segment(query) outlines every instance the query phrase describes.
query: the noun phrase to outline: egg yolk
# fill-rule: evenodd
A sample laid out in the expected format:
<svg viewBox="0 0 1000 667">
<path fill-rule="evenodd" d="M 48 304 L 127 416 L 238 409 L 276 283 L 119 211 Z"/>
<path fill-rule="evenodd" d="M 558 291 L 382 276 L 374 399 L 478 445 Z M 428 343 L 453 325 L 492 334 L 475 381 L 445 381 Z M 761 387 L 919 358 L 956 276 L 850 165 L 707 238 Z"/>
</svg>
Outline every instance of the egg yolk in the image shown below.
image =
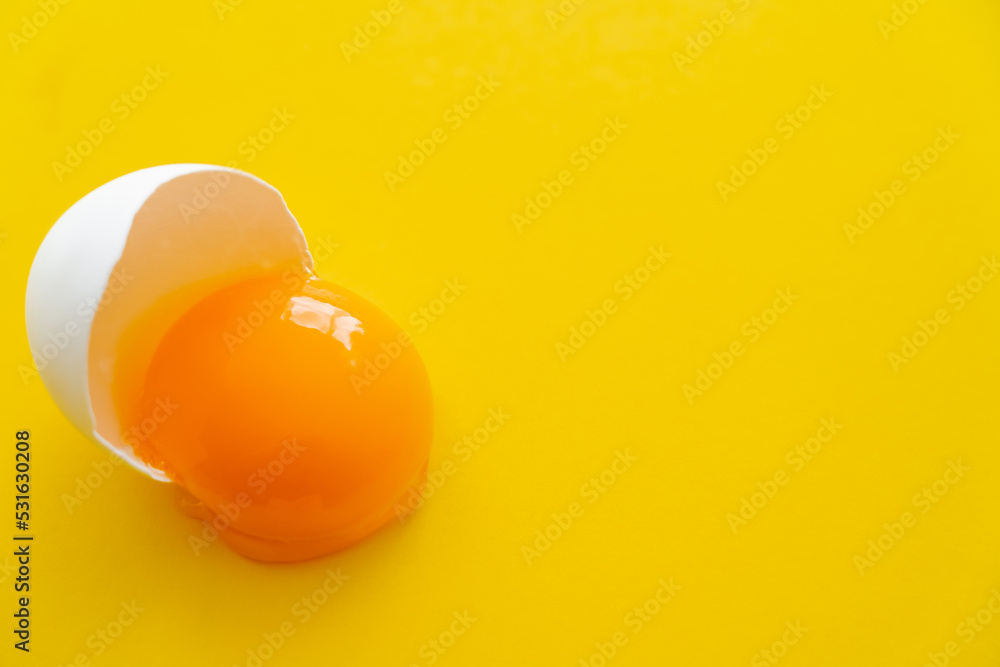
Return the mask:
<svg viewBox="0 0 1000 667">
<path fill-rule="evenodd" d="M 311 275 L 289 272 L 241 282 L 204 298 L 174 323 L 156 348 L 139 397 L 115 396 L 122 424 L 145 424 L 141 429 L 124 429 L 123 437 L 140 459 L 163 471 L 190 494 L 188 512 L 210 522 L 222 540 L 242 555 L 265 561 L 297 561 L 325 554 L 353 544 L 389 520 L 410 490 L 423 484 L 432 436 L 432 397 L 427 373 L 408 335 L 373 304 L 342 288 Z"/>
</svg>

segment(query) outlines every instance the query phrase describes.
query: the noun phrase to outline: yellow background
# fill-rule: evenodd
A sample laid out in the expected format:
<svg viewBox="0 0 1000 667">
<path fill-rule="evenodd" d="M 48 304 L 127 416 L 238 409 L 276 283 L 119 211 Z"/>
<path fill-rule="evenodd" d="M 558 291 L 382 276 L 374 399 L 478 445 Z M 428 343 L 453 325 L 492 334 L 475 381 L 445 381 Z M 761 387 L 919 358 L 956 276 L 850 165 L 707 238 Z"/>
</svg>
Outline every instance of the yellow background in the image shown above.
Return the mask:
<svg viewBox="0 0 1000 667">
<path fill-rule="evenodd" d="M 629 638 L 609 665 L 747 665 L 797 620 L 808 630 L 779 665 L 922 665 L 951 640 L 961 649 L 949 664 L 977 667 L 1000 661 L 1000 620 L 965 642 L 956 627 L 986 605 L 1000 581 L 1000 454 L 997 450 L 1000 281 L 991 281 L 959 311 L 947 295 L 998 250 L 1000 7 L 993 0 L 928 0 L 885 40 L 878 22 L 891 20 L 893 2 L 586 0 L 553 28 L 557 1 L 402 0 L 402 11 L 348 62 L 341 47 L 383 2 L 243 2 L 226 10 L 209 0 L 162 3 L 69 1 L 16 51 L 9 40 L 40 7 L 34 0 L 12 0 L 0 10 L 2 189 L 2 480 L 13 476 L 13 433 L 27 427 L 33 433 L 33 649 L 29 657 L 12 649 L 13 576 L 0 570 L 0 665 L 69 665 L 81 652 L 95 665 L 240 665 L 285 620 L 297 631 L 265 665 L 429 665 L 425 646 L 466 609 L 476 620 L 435 665 L 577 665 L 620 630 Z M 277 567 L 243 560 L 218 542 L 196 557 L 186 539 L 199 525 L 179 513 L 171 489 L 120 467 L 70 514 L 63 500 L 105 455 L 61 418 L 37 377 L 23 381 L 18 368 L 32 364 L 23 324 L 23 294 L 31 259 L 48 228 L 75 200 L 117 175 L 159 163 L 232 161 L 279 187 L 315 250 L 321 239 L 340 245 L 320 257 L 318 273 L 376 302 L 413 334 L 436 391 L 436 434 L 430 469 L 451 460 L 457 469 L 405 526 L 396 522 L 355 548 L 309 563 Z M 518 232 L 510 217 L 564 168 L 576 179 L 535 222 Z M 715 184 L 771 136 L 781 149 L 724 203 Z M 607 298 L 616 298 L 617 313 L 564 364 L 555 347 Z M 393 193 L 383 175 L 438 126 L 448 139 Z M 851 244 L 844 227 L 897 177 L 908 187 L 889 210 Z M 747 350 L 692 406 L 681 391 L 735 340 Z M 941 307 L 951 320 L 896 373 L 887 357 Z M 918 522 L 861 576 L 854 559 L 907 510 Z M 521 550 L 575 500 L 585 513 L 529 565 Z M 726 518 L 780 469 L 790 480 L 735 534 Z M 298 623 L 292 605 L 321 585 L 330 568 L 351 577 L 307 623 Z M 948 127 L 961 136 L 917 182 L 903 176 L 903 165 Z M 60 182 L 52 165 L 106 117 L 115 129 Z M 660 245 L 673 256 L 628 302 L 613 287 Z M 801 298 L 754 343 L 740 330 L 786 287 Z M 673 55 L 727 7 L 735 19 L 681 72 Z M 814 435 L 825 417 L 844 427 L 800 472 L 786 462 L 786 453 Z M 638 460 L 595 503 L 588 503 L 580 489 L 627 448 Z M 467 462 L 451 449 L 499 406 L 511 417 Z M 774 126 L 822 84 L 834 95 L 788 140 Z M 911 499 L 959 459 L 970 470 L 924 515 Z M 624 620 L 670 578 L 683 588 L 638 634 Z M 101 656 L 86 642 L 134 600 L 144 611 Z M 616 117 L 628 128 L 582 173 L 569 160 Z M 447 278 L 468 287 L 424 332 L 409 318 L 439 295 Z M 500 85 L 457 130 L 443 114 L 475 91 L 480 74 Z M 111 106 L 141 82 L 149 65 L 168 76 L 123 120 Z M 253 160 L 239 145 L 267 125 L 275 108 L 295 116 Z M 13 486 L 4 482 L 0 507 L 13 505 Z"/>
</svg>

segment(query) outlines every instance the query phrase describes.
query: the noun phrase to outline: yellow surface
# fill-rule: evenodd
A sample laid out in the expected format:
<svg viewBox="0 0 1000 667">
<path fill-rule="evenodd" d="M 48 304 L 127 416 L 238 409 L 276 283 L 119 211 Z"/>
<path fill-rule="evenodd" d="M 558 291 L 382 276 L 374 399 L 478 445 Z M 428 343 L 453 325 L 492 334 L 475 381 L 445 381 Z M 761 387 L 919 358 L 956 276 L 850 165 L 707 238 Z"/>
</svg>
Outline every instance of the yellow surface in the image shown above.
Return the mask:
<svg viewBox="0 0 1000 667">
<path fill-rule="evenodd" d="M 13 434 L 31 428 L 33 447 L 32 653 L 12 649 L 12 556 L 0 556 L 0 665 L 78 665 L 252 665 L 265 634 L 293 630 L 264 665 L 595 665 L 600 644 L 613 665 L 770 665 L 761 650 L 781 652 L 780 665 L 923 665 L 931 659 L 965 667 L 995 665 L 1000 657 L 1000 624 L 968 625 L 1000 586 L 997 319 L 1000 281 L 986 282 L 971 301 L 955 292 L 998 252 L 1000 9 L 994 0 L 908 0 L 912 16 L 885 1 L 840 3 L 783 0 L 583 2 L 562 22 L 557 0 L 492 2 L 403 1 L 389 23 L 356 54 L 340 46 L 387 4 L 189 0 L 165 3 L 12 0 L 0 9 L 4 197 L 2 379 L 3 480 L 13 477 Z M 372 300 L 411 332 L 432 376 L 437 412 L 431 471 L 451 471 L 419 511 L 350 551 L 296 566 L 266 566 L 241 559 L 216 541 L 196 557 L 187 539 L 200 526 L 176 510 L 172 490 L 119 466 L 69 512 L 65 501 L 107 456 L 70 428 L 35 377 L 21 378 L 31 360 L 23 325 L 23 293 L 31 258 L 51 223 L 80 196 L 116 176 L 148 165 L 187 161 L 237 164 L 279 187 L 318 254 L 319 274 Z M 430 137 L 436 150 L 392 190 L 384 173 Z M 941 309 L 945 321 L 906 364 L 889 358 Z M 724 201 L 718 185 L 747 154 L 768 160 Z M 101 126 L 112 130 L 71 172 L 52 165 Z M 561 194 L 529 225 L 511 218 L 519 214 L 566 170 Z M 566 353 L 572 332 L 610 301 L 613 312 L 577 352 Z M 637 292 L 623 283 L 660 247 L 671 255 Z M 850 227 L 879 191 L 893 205 L 859 234 Z M 491 408 L 510 416 L 476 451 L 462 442 L 486 424 Z M 925 172 L 910 161 L 950 129 L 945 151 Z M 555 515 L 568 526 L 543 552 L 525 556 Z M 871 567 L 860 561 L 886 531 L 903 532 Z M 577 151 L 607 128 L 614 141 L 593 161 Z M 13 544 L 13 488 L 5 483 L 3 544 Z M 338 590 L 308 615 L 300 601 L 325 583 Z M 260 151 L 245 142 L 273 122 L 280 129 Z M 720 34 L 681 58 L 706 21 Z M 829 441 L 809 460 L 794 452 L 817 434 Z M 632 610 L 658 594 L 666 603 L 643 621 Z M 478 89 L 482 99 L 466 119 L 452 109 Z M 744 525 L 734 521 L 743 499 L 763 505 Z M 24 26 L 43 4 L 55 15 L 36 31 Z M 462 293 L 442 311 L 435 304 L 450 280 Z M 588 480 L 615 466 L 620 471 L 602 493 Z M 131 622 L 109 646 L 99 636 L 120 618 Z M 801 128 L 781 119 L 812 100 Z M 939 479 L 940 500 L 919 496 Z"/>
</svg>

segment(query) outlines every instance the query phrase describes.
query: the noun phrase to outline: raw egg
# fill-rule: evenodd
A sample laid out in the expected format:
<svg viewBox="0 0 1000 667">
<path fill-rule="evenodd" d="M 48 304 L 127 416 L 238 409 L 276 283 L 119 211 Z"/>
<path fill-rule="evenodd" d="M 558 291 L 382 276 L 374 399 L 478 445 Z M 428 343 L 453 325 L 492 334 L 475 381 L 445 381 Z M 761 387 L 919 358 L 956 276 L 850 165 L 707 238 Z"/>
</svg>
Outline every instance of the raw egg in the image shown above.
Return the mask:
<svg viewBox="0 0 1000 667">
<path fill-rule="evenodd" d="M 80 431 L 149 476 L 182 486 L 185 511 L 215 527 L 222 540 L 242 555 L 265 561 L 297 561 L 340 550 L 367 536 L 389 520 L 401 499 L 424 482 L 433 428 L 432 396 L 427 372 L 409 336 L 371 302 L 315 275 L 302 232 L 276 190 L 247 173 L 208 165 L 164 165 L 121 176 L 84 197 L 61 217 L 40 246 L 29 277 L 26 306 L 29 339 L 40 375 L 60 409 Z"/>
</svg>

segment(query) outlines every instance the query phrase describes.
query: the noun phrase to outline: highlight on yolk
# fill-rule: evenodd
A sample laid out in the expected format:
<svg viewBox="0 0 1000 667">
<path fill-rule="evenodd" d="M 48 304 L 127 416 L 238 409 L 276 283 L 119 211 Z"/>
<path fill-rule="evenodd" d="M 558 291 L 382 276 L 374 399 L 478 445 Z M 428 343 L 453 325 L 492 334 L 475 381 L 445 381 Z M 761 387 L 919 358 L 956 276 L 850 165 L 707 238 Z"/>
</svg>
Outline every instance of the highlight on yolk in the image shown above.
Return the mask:
<svg viewBox="0 0 1000 667">
<path fill-rule="evenodd" d="M 191 495 L 188 511 L 220 527 L 219 537 L 240 554 L 264 561 L 297 561 L 343 549 L 371 533 L 394 515 L 394 506 L 413 488 L 423 484 L 432 436 L 432 397 L 427 373 L 408 335 L 373 304 L 346 290 L 314 276 L 290 271 L 237 283 L 203 299 L 176 321 L 158 345 L 138 397 L 114 395 L 121 424 L 156 423 L 155 427 L 142 429 L 140 438 L 123 434 L 139 458 L 163 471 Z"/>
</svg>

